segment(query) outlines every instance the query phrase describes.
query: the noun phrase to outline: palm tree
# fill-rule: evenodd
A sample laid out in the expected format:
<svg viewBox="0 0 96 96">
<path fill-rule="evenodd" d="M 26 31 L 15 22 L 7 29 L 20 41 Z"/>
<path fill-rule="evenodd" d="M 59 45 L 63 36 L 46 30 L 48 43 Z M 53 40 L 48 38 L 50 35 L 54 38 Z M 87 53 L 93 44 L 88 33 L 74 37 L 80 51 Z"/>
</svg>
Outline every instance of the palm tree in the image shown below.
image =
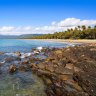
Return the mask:
<svg viewBox="0 0 96 96">
<path fill-rule="evenodd" d="M 96 24 L 94 27 L 94 36 L 96 40 Z"/>
<path fill-rule="evenodd" d="M 88 26 L 88 29 L 91 29 L 91 26 Z"/>
<path fill-rule="evenodd" d="M 69 32 L 72 30 L 68 29 L 66 30 Z"/>
<path fill-rule="evenodd" d="M 85 30 L 86 30 L 86 26 L 84 25 L 82 25 L 82 29 Z"/>
<path fill-rule="evenodd" d="M 72 27 L 70 30 L 73 31 Z"/>
<path fill-rule="evenodd" d="M 79 30 L 77 29 L 79 28 L 75 27 L 75 31 Z"/>
<path fill-rule="evenodd" d="M 78 27 L 79 31 L 81 27 L 79 25 Z"/>
<path fill-rule="evenodd" d="M 96 25 L 95 24 L 94 29 L 96 29 Z"/>
</svg>

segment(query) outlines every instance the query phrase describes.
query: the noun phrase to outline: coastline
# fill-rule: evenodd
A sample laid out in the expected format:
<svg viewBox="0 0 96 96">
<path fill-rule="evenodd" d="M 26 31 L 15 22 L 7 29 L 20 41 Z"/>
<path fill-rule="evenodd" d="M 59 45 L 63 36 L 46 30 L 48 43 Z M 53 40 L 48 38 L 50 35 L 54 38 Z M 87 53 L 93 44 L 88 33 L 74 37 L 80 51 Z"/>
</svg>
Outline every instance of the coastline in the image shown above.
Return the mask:
<svg viewBox="0 0 96 96">
<path fill-rule="evenodd" d="M 42 96 L 95 96 L 96 94 L 96 79 L 95 81 L 96 75 L 95 73 L 96 69 L 96 40 L 73 40 L 51 39 L 24 39 L 26 40 L 37 40 L 53 42 L 59 42 L 63 43 L 67 42 L 74 43 L 83 43 L 78 46 L 61 48 L 43 48 L 39 50 L 37 49 L 33 49 L 31 52 L 35 54 L 31 54 L 27 53 L 23 54 L 20 52 L 16 52 L 10 55 L 15 55 L 11 58 L 9 54 L 9 57 L 6 57 L 5 62 L 1 62 L 3 67 L 4 65 L 5 67 L 6 62 L 10 64 L 10 65 L 8 68 L 7 72 L 9 72 L 9 74 L 13 74 L 13 75 L 18 73 L 31 72 L 38 77 L 40 77 L 39 79 L 42 81 L 40 86 L 43 85 L 43 86 L 40 92 L 44 92 Z M 38 58 L 38 55 L 42 57 L 43 56 L 46 58 Z M 13 63 L 11 62 L 15 60 L 15 61 L 19 63 Z M 5 53 L 1 53 L 1 55 L 7 54 Z M 14 58 L 13 58 L 14 56 L 16 57 Z M 33 42 L 35 41 L 31 41 Z"/>
<path fill-rule="evenodd" d="M 63 43 L 67 42 L 72 43 L 88 43 L 86 44 L 91 43 L 96 43 L 96 39 L 80 39 L 76 40 L 68 39 L 24 39 L 27 40 L 37 40 L 44 41 L 57 42 Z"/>
</svg>

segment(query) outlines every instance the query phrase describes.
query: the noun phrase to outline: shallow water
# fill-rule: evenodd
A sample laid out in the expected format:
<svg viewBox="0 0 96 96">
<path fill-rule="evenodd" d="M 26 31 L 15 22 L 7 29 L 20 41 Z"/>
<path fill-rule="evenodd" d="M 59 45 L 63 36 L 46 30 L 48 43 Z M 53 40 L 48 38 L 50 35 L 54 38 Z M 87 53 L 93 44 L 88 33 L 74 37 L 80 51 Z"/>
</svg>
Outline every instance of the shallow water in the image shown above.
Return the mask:
<svg viewBox="0 0 96 96">
<path fill-rule="evenodd" d="M 10 64 L 15 64 L 17 67 L 17 69 L 20 65 L 19 61 L 20 62 L 17 58 L 16 60 L 17 57 L 11 53 L 12 54 L 5 53 L 3 54 L 1 54 L 0 57 L 0 63 L 1 61 L 0 66 L 0 96 L 46 96 L 44 89 L 45 91 L 45 87 L 42 80 L 40 78 L 33 74 L 31 70 L 27 71 L 23 72 L 25 71 L 17 71 L 13 74 L 9 74 L 9 68 Z M 12 60 L 10 61 L 6 60 L 6 58 L 11 58 Z M 24 57 L 21 61 L 25 59 Z"/>
<path fill-rule="evenodd" d="M 12 39 L 0 39 L 0 51 L 5 52 L 11 52 L 18 51 L 23 52 L 27 52 L 31 51 L 32 48 L 36 48 L 41 46 L 42 47 L 64 47 L 69 45 L 73 43 L 65 43 L 67 42 L 63 43 L 51 42 L 46 41 L 34 40 L 26 40 Z"/>
<path fill-rule="evenodd" d="M 0 96 L 46 96 L 46 94 L 44 92 L 44 85 L 41 79 L 40 79 L 36 76 L 34 75 L 30 72 L 25 72 L 27 73 L 23 72 L 21 73 L 12 75 L 6 74 L 6 75 L 4 74 L 0 76 Z"/>
</svg>

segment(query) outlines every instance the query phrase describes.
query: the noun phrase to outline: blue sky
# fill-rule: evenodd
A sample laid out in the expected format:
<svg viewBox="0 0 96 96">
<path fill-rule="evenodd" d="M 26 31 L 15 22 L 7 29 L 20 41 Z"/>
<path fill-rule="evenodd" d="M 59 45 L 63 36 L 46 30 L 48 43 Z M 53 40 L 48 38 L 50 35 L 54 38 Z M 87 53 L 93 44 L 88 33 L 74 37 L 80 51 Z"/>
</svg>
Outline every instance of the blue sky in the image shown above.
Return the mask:
<svg viewBox="0 0 96 96">
<path fill-rule="evenodd" d="M 30 25 L 33 29 L 33 27 L 47 26 L 51 26 L 51 24 L 53 21 L 56 22 L 61 22 L 61 21 L 66 19 L 67 18 L 74 18 L 82 20 L 96 20 L 96 0 L 0 0 L 0 25 L 2 30 L 2 26 L 6 29 L 4 26 L 12 26 L 9 29 L 13 26 L 18 27 L 19 25 L 19 29 L 22 26 L 26 26 L 28 28 Z"/>
</svg>

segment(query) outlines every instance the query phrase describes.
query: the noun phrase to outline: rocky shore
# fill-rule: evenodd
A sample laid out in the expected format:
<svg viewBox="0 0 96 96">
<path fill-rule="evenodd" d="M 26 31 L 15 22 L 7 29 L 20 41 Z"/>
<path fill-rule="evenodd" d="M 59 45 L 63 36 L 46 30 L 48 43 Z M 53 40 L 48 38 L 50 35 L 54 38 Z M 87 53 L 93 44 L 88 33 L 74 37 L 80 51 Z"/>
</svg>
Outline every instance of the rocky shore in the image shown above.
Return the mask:
<svg viewBox="0 0 96 96">
<path fill-rule="evenodd" d="M 96 96 L 96 44 L 85 44 L 87 45 L 82 45 L 71 47 L 56 49 L 54 49 L 48 57 L 43 62 L 38 64 L 34 64 L 34 63 L 30 65 L 32 71 L 42 78 L 46 86 L 46 90 L 47 96 Z"/>
<path fill-rule="evenodd" d="M 2 53 L 1 51 L 0 56 L 3 57 L 2 56 L 4 57 L 4 61 L 0 62 L 0 74 L 6 73 L 7 74 L 15 74 L 21 72 L 29 72 L 29 71 L 41 78 L 44 82 L 45 86 L 45 91 L 47 96 L 96 96 L 96 43 L 92 44 L 85 44 L 79 45 L 63 48 L 45 48 L 33 49 L 32 52 L 28 53 L 22 53 L 18 52 L 10 53 Z M 11 57 L 8 57 L 8 55 L 11 55 Z M 46 96 L 44 95 L 39 95 L 42 96 Z M 26 96 L 30 96 L 32 95 L 28 95 Z M 7 67 L 4 66 L 6 65 Z M 2 58 L 0 59 L 2 60 Z M 4 70 L 6 71 L 3 71 Z"/>
</svg>

